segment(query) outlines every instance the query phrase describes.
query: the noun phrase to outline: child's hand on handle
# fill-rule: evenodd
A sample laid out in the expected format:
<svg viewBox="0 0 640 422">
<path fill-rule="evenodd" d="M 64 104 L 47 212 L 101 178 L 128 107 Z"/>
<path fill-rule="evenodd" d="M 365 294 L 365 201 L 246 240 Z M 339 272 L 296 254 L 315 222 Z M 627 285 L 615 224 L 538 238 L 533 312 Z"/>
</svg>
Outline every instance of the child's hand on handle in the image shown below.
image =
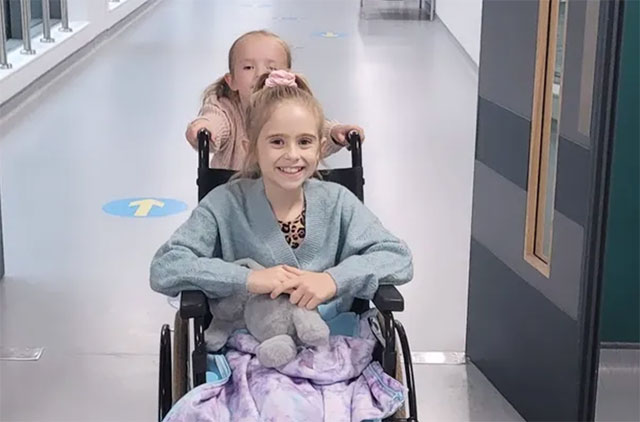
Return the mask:
<svg viewBox="0 0 640 422">
<path fill-rule="evenodd" d="M 297 276 L 297 273 L 293 271 L 291 267 L 280 265 L 277 266 L 260 270 L 255 270 L 250 272 L 247 281 L 247 290 L 252 293 L 257 294 L 269 294 L 278 289 L 286 282 L 291 280 Z"/>
<path fill-rule="evenodd" d="M 284 266 L 287 271 L 296 275 L 285 281 L 270 293 L 273 300 L 283 293 L 290 293 L 290 302 L 302 308 L 313 310 L 319 305 L 334 297 L 337 292 L 337 285 L 331 276 L 327 273 L 319 273 L 300 270 L 289 266 Z"/>
<path fill-rule="evenodd" d="M 348 134 L 353 131 L 357 131 L 360 136 L 362 142 L 364 142 L 365 138 L 364 130 L 360 127 L 355 125 L 349 125 L 337 124 L 331 128 L 330 135 L 333 140 L 337 143 L 341 145 L 346 146 L 348 142 L 347 137 Z"/>
<path fill-rule="evenodd" d="M 210 133 L 214 133 L 210 127 L 210 121 L 205 117 L 200 117 L 191 123 L 190 123 L 187 128 L 185 135 L 189 143 L 197 147 L 198 143 L 198 133 L 203 129 L 207 129 Z"/>
</svg>

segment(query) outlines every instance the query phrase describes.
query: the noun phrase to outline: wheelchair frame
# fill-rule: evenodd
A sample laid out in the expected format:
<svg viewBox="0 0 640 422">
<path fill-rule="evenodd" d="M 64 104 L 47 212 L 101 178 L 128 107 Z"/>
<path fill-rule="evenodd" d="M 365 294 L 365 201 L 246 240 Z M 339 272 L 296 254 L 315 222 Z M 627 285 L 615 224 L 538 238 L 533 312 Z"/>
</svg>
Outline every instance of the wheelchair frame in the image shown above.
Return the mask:
<svg viewBox="0 0 640 422">
<path fill-rule="evenodd" d="M 204 331 L 212 319 L 205 294 L 200 291 L 184 291 L 181 295 L 180 308 L 174 323 L 174 343 L 172 363 L 172 350 L 171 331 L 168 324 L 162 325 L 160 341 L 158 407 L 158 418 L 160 422 L 164 419 L 174 403 L 189 390 L 189 385 L 193 384 L 193 388 L 205 383 L 207 353 L 204 336 Z M 409 409 L 409 416 L 405 418 L 385 418 L 385 422 L 417 422 L 417 404 L 413 368 L 409 344 L 404 327 L 400 322 L 394 319 L 393 313 L 404 311 L 404 299 L 394 285 L 380 285 L 372 301 L 382 317 L 382 333 L 385 343 L 383 348 L 379 341 L 374 351 L 374 359 L 380 363 L 386 373 L 395 378 L 397 366 L 397 351 L 396 334 L 400 342 L 404 363 L 405 384 L 408 389 L 408 396 L 405 404 Z M 360 200 L 364 199 L 364 181 L 362 164 L 361 141 L 358 132 L 351 132 L 348 137 L 352 160 L 352 168 L 333 169 L 321 171 L 323 179 L 341 184 L 351 190 Z M 209 169 L 209 152 L 210 134 L 204 129 L 198 135 L 199 149 L 197 186 L 199 201 L 213 188 L 226 182 L 236 173 L 231 170 Z M 352 311 L 361 314 L 371 308 L 368 301 L 355 298 Z M 189 365 L 189 319 L 193 321 L 194 345 Z M 191 384 L 189 379 L 189 366 L 192 371 Z"/>
</svg>

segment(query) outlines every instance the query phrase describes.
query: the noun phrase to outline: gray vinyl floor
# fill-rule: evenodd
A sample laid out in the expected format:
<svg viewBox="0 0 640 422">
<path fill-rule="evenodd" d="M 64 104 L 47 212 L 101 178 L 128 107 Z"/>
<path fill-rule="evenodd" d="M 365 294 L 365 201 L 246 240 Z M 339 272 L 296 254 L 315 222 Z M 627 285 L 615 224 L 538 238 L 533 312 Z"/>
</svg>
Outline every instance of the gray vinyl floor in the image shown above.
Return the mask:
<svg viewBox="0 0 640 422">
<path fill-rule="evenodd" d="M 600 354 L 598 389 L 596 408 L 596 421 L 602 422 L 617 421 L 640 421 L 640 349 L 601 349 Z"/>
</svg>

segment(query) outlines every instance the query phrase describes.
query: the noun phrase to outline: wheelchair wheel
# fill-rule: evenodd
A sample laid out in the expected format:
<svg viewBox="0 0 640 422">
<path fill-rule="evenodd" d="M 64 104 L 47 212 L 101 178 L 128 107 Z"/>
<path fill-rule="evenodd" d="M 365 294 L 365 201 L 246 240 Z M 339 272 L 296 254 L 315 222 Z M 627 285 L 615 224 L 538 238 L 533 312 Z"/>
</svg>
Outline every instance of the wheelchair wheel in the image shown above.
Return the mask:
<svg viewBox="0 0 640 422">
<path fill-rule="evenodd" d="M 405 384 L 403 366 L 401 360 L 401 350 L 396 355 L 396 372 L 395 379 L 404 385 Z M 407 413 L 406 409 L 407 405 L 405 401 L 401 408 L 393 415 L 393 418 L 400 419 L 407 419 Z"/>
<path fill-rule="evenodd" d="M 173 361 L 172 386 L 172 393 L 173 403 L 177 402 L 180 398 L 184 396 L 188 390 L 188 371 L 189 349 L 189 333 L 188 320 L 182 320 L 179 311 L 175 314 L 174 325 Z"/>
<path fill-rule="evenodd" d="M 159 374 L 158 397 L 158 421 L 162 421 L 172 407 L 172 395 L 171 356 L 171 337 L 169 324 L 162 325 L 160 341 L 159 362 Z"/>
</svg>

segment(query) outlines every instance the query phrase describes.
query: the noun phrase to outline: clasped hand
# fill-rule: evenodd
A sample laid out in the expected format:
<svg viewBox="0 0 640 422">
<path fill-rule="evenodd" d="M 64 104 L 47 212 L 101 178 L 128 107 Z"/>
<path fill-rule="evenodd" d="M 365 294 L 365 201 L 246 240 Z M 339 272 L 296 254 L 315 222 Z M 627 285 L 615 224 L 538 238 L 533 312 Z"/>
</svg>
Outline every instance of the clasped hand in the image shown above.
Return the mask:
<svg viewBox="0 0 640 422">
<path fill-rule="evenodd" d="M 285 265 L 280 265 L 273 267 L 260 270 L 251 271 L 248 277 L 247 289 L 252 293 L 259 294 L 269 294 L 273 300 L 284 293 L 290 294 L 290 303 L 312 310 L 319 305 L 332 298 L 336 295 L 337 289 L 336 283 L 328 273 L 320 273 L 305 271 Z"/>
</svg>

